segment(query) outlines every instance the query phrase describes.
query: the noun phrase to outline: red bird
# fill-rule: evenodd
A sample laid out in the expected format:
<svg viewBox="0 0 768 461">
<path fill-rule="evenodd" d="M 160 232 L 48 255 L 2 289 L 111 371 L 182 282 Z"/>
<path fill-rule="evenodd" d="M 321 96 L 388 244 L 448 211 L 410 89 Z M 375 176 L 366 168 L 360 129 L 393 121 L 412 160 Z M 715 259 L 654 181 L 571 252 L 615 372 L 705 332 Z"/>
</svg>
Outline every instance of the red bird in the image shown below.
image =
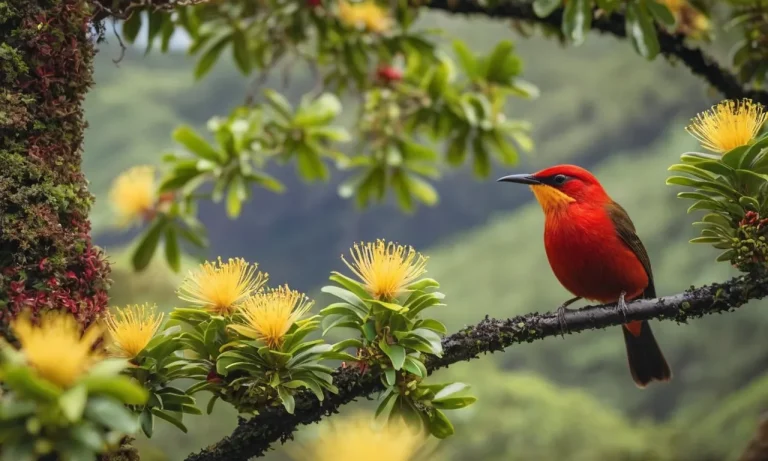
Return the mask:
<svg viewBox="0 0 768 461">
<path fill-rule="evenodd" d="M 656 297 L 650 261 L 647 253 L 626 211 L 609 197 L 597 179 L 585 169 L 571 165 L 557 165 L 532 174 L 508 175 L 497 180 L 529 185 L 545 215 L 544 243 L 548 259 L 557 280 L 576 297 L 567 301 L 557 310 L 563 326 L 568 305 L 583 298 L 602 303 L 616 303 L 622 311 L 627 308 L 625 300 Z M 672 374 L 647 321 L 633 321 L 622 326 L 631 375 L 637 386 L 643 388 L 653 381 L 669 381 Z"/>
</svg>

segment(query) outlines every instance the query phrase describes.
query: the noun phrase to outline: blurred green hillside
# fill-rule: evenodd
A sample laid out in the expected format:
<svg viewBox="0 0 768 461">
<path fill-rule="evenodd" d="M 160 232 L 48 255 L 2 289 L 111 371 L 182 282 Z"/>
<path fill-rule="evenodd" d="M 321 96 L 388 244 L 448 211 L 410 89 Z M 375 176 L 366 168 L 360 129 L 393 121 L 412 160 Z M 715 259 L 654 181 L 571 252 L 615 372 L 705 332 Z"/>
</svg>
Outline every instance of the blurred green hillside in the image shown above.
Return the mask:
<svg viewBox="0 0 768 461">
<path fill-rule="evenodd" d="M 512 347 L 509 351 L 440 372 L 472 384 L 481 401 L 456 416 L 458 435 L 442 446 L 449 459 L 601 461 L 731 460 L 754 430 L 757 414 L 766 406 L 768 354 L 762 344 L 768 318 L 762 302 L 733 313 L 699 320 L 687 326 L 656 322 L 652 326 L 676 376 L 671 384 L 638 391 L 629 377 L 620 331 L 613 329 Z M 344 269 L 338 257 L 353 242 L 381 237 L 413 245 L 430 256 L 429 275 L 442 282 L 448 305 L 441 314 L 452 331 L 486 316 L 507 317 L 528 312 L 552 310 L 569 296 L 551 274 L 542 245 L 543 218 L 528 189 L 492 181 L 508 171 L 497 168 L 490 180 L 477 181 L 466 171 L 448 171 L 438 185 L 441 204 L 406 217 L 389 204 L 361 212 L 336 195 L 336 185 L 345 175 L 337 173 L 329 185 L 304 185 L 288 167 L 270 172 L 285 182 L 289 190 L 279 197 L 258 190 L 238 221 L 228 221 L 221 206 L 201 206 L 201 219 L 208 225 L 212 244 L 208 257 L 242 256 L 259 262 L 275 283 L 288 282 L 295 288 L 317 294 L 329 271 Z M 543 90 L 539 100 L 518 102 L 509 109 L 509 116 L 532 121 L 537 152 L 516 170 L 525 171 L 564 161 L 592 168 L 613 197 L 627 209 L 650 253 L 660 296 L 732 276 L 729 266 L 714 262 L 715 252 L 686 242 L 694 235 L 684 202 L 675 198 L 675 189 L 665 186 L 666 168 L 696 143 L 682 131 L 687 118 L 710 105 L 704 86 L 685 71 L 661 61 L 648 64 L 627 49 L 627 44 L 595 37 L 578 49 L 562 49 L 557 43 L 537 38 L 515 40 L 526 65 L 525 77 Z M 97 59 L 96 85 L 86 101 L 88 123 L 84 168 L 98 201 L 93 212 L 95 240 L 113 254 L 115 287 L 111 293 L 115 305 L 152 300 L 167 309 L 175 304 L 174 290 L 180 279 L 159 261 L 142 274 L 131 274 L 123 248 L 132 235 L 112 231 L 106 197 L 110 181 L 122 170 L 137 163 L 158 163 L 161 152 L 171 146 L 170 133 L 179 122 L 202 128 L 209 116 L 225 114 L 243 99 L 248 84 L 225 60 L 201 83 L 192 82 L 192 60 L 178 54 L 144 56 L 131 49 L 118 67 L 111 62 L 120 52 L 107 45 Z M 189 419 L 190 433 L 185 435 L 171 427 L 158 427 L 154 440 L 139 442 L 146 455 L 160 446 L 165 454 L 155 459 L 176 460 L 230 432 L 236 417 L 221 404 L 213 418 Z M 476 51 L 483 51 L 513 32 L 505 24 L 428 15 L 423 23 L 467 40 Z M 305 75 L 297 71 L 287 92 L 294 101 L 311 84 Z M 315 428 L 307 428 L 299 435 L 311 438 Z M 265 459 L 285 460 L 279 451 Z M 280 89 L 277 78 L 266 85 Z M 317 295 L 319 307 L 328 300 Z"/>
</svg>

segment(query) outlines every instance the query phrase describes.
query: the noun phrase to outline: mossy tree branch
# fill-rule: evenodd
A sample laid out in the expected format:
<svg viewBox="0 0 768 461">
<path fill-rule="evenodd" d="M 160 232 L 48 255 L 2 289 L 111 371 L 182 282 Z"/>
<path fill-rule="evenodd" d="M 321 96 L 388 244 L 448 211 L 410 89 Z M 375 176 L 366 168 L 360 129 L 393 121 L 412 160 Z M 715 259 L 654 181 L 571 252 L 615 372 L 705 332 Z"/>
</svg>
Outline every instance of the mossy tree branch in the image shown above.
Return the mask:
<svg viewBox="0 0 768 461">
<path fill-rule="evenodd" d="M 307 392 L 297 395 L 295 414 L 288 414 L 282 406 L 270 408 L 250 420 L 240 419 L 238 426 L 232 434 L 214 445 L 187 457 L 186 461 L 242 461 L 265 454 L 273 443 L 290 439 L 298 426 L 320 421 L 324 416 L 336 413 L 342 405 L 383 390 L 378 373 L 370 372 L 361 375 L 353 368 L 342 368 L 336 371 L 334 381 L 340 392 L 336 395 L 327 395 L 323 403 Z M 750 300 L 768 296 L 768 280 L 750 276 L 742 276 L 729 281 L 691 289 L 685 292 L 657 299 L 639 300 L 629 303 L 625 318 L 613 305 L 589 306 L 566 314 L 569 333 L 617 326 L 632 320 L 671 320 L 680 323 L 709 314 L 726 312 L 744 305 Z M 431 372 L 458 362 L 474 359 L 485 353 L 500 351 L 516 343 L 524 343 L 561 335 L 557 314 L 549 312 L 544 314 L 534 313 L 503 320 L 486 318 L 476 325 L 452 334 L 443 340 L 444 356 L 427 360 L 427 368 Z"/>
<path fill-rule="evenodd" d="M 9 338 L 8 321 L 22 309 L 67 309 L 83 324 L 90 323 L 98 313 L 106 307 L 109 268 L 102 255 L 90 242 L 88 214 L 92 199 L 80 168 L 84 125 L 82 101 L 92 82 L 94 49 L 89 32 L 91 9 L 87 2 L 80 0 L 10 0 L 0 3 L 0 172 L 0 333 Z"/>
</svg>

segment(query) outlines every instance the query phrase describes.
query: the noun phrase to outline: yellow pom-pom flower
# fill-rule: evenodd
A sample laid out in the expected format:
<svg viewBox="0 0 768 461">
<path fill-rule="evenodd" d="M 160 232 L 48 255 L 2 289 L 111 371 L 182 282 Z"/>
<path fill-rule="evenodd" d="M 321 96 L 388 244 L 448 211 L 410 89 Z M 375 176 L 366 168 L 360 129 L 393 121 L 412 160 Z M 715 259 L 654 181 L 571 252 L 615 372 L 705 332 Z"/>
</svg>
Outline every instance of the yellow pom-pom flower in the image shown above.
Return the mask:
<svg viewBox="0 0 768 461">
<path fill-rule="evenodd" d="M 297 461 L 311 460 L 316 461 L 402 461 L 430 460 L 420 453 L 425 443 L 425 437 L 404 424 L 400 419 L 379 429 L 374 427 L 372 418 L 363 412 L 338 421 L 333 421 L 323 429 L 318 439 L 303 449 L 296 449 L 290 450 L 289 455 Z"/>
<path fill-rule="evenodd" d="M 748 99 L 738 101 L 726 100 L 713 107 L 709 110 L 698 114 L 686 128 L 688 132 L 701 142 L 703 147 L 714 152 L 725 153 L 737 147 L 749 144 L 756 136 L 766 119 L 766 114 L 763 106 Z"/>
<path fill-rule="evenodd" d="M 238 304 L 253 294 L 266 283 L 268 275 L 260 272 L 256 272 L 257 264 L 252 265 L 246 262 L 242 258 L 230 259 L 225 264 L 219 257 L 217 263 L 206 262 L 200 266 L 197 271 L 190 271 L 178 290 L 178 295 L 180 299 L 202 307 L 212 314 L 217 315 L 228 316 L 235 312 Z"/>
<path fill-rule="evenodd" d="M 350 2 L 343 0 L 339 1 L 339 17 L 340 21 L 350 27 L 361 28 L 369 32 L 382 33 L 390 29 L 392 25 L 392 21 L 387 10 L 378 5 L 374 0 L 366 0 L 359 2 Z"/>
<path fill-rule="evenodd" d="M 303 294 L 285 287 L 263 291 L 245 300 L 239 307 L 238 312 L 242 315 L 243 323 L 230 325 L 232 329 L 249 338 L 260 340 L 273 350 L 281 346 L 285 335 L 291 327 L 295 323 L 312 307 L 313 303 Z"/>
<path fill-rule="evenodd" d="M 137 356 L 147 345 L 160 327 L 163 317 L 162 313 L 156 313 L 156 306 L 151 306 L 144 304 L 117 309 L 116 313 L 109 313 L 105 322 L 111 338 L 110 352 L 113 356 L 131 359 Z"/>
<path fill-rule="evenodd" d="M 109 193 L 109 199 L 118 217 L 118 226 L 127 226 L 136 221 L 148 217 L 155 208 L 157 201 L 157 187 L 154 167 L 146 165 L 132 167 L 116 178 Z"/>
<path fill-rule="evenodd" d="M 352 260 L 351 264 L 342 256 L 344 262 L 363 283 L 367 291 L 374 297 L 381 300 L 391 300 L 395 298 L 406 290 L 406 286 L 415 281 L 426 272 L 426 258 L 409 246 L 404 246 L 378 239 L 375 243 L 365 243 L 355 244 L 351 250 Z"/>
<path fill-rule="evenodd" d="M 71 387 L 96 361 L 101 359 L 100 355 L 93 351 L 93 346 L 102 334 L 102 329 L 94 324 L 81 334 L 79 325 L 74 316 L 67 312 L 50 311 L 41 315 L 39 325 L 35 325 L 28 314 L 23 314 L 12 323 L 12 328 L 21 345 L 21 349 L 27 362 L 42 378 L 63 388 Z"/>
</svg>

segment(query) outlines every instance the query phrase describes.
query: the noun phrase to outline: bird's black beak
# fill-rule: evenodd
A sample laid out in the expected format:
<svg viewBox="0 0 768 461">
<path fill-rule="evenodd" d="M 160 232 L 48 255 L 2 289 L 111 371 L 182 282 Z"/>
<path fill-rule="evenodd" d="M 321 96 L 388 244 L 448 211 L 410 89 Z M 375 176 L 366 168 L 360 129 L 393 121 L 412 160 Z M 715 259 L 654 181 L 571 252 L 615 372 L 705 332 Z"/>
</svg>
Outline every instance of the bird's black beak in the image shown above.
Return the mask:
<svg viewBox="0 0 768 461">
<path fill-rule="evenodd" d="M 541 181 L 536 178 L 530 174 L 516 174 L 514 175 L 510 175 L 499 178 L 496 182 L 512 182 L 522 184 L 534 185 L 541 184 Z"/>
</svg>

